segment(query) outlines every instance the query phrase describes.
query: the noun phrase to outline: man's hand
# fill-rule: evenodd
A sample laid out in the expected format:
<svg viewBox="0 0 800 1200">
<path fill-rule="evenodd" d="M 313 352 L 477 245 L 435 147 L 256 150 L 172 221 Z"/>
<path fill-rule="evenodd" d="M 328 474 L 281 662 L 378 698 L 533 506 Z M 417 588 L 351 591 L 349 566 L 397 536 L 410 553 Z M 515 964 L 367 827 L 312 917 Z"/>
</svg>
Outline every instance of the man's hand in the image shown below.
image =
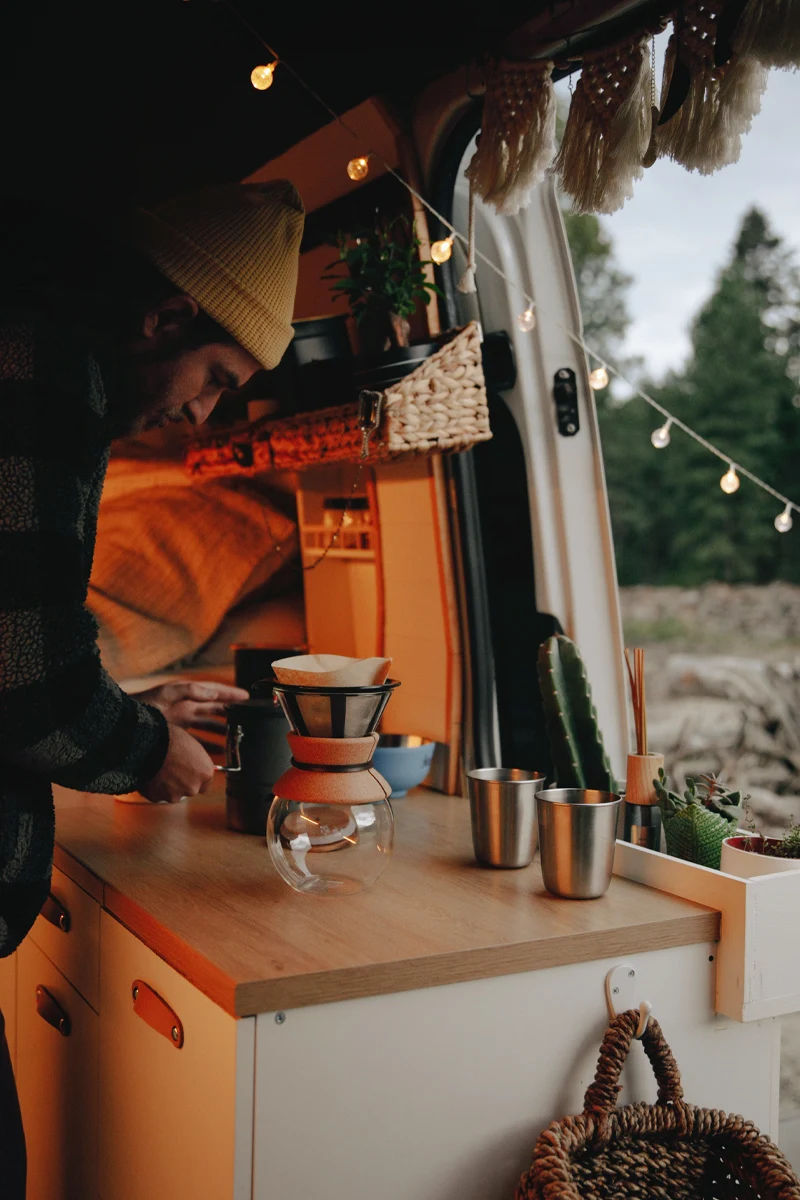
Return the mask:
<svg viewBox="0 0 800 1200">
<path fill-rule="evenodd" d="M 185 729 L 190 727 L 222 731 L 225 727 L 225 704 L 249 700 L 248 692 L 236 687 L 210 682 L 178 682 L 161 685 L 135 695 L 134 699 L 158 708 L 164 715 L 169 723 Z"/>
<path fill-rule="evenodd" d="M 175 803 L 186 797 L 193 796 L 206 790 L 214 776 L 214 764 L 198 741 L 176 725 L 169 724 L 169 744 L 167 754 L 160 770 L 141 790 L 141 794 L 153 802 Z"/>
</svg>

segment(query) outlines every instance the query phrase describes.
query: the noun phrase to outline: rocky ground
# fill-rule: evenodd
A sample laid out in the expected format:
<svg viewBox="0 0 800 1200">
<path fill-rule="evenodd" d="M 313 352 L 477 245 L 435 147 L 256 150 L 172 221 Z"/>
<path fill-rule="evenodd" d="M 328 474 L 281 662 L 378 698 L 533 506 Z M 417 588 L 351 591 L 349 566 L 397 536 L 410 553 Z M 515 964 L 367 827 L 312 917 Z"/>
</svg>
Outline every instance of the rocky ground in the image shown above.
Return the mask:
<svg viewBox="0 0 800 1200">
<path fill-rule="evenodd" d="M 779 583 L 763 587 L 712 585 L 697 589 L 634 587 L 621 591 L 626 644 L 646 647 L 649 745 L 665 755 L 668 772 L 680 786 L 686 776 L 706 771 L 720 772 L 726 781 L 750 794 L 750 806 L 756 823 L 767 835 L 781 831 L 792 817 L 800 821 L 800 587 Z"/>
</svg>

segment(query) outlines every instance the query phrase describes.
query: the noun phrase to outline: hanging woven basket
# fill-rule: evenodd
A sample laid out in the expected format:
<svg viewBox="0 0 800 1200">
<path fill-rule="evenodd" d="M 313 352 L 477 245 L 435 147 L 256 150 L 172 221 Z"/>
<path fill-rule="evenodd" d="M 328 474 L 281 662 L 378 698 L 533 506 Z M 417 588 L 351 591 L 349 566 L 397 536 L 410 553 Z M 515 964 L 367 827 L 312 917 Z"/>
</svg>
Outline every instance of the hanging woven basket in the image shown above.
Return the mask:
<svg viewBox="0 0 800 1200">
<path fill-rule="evenodd" d="M 469 323 L 418 368 L 382 393 L 379 426 L 369 439 L 367 461 L 391 460 L 401 457 L 464 450 L 491 437 L 486 390 L 481 353 L 481 329 L 477 322 Z M 204 477 L 231 474 L 247 474 L 336 462 L 356 462 L 361 459 L 364 439 L 358 403 L 264 423 L 245 434 L 213 435 L 190 446 L 185 463 L 191 474 Z"/>
<path fill-rule="evenodd" d="M 651 1018 L 641 1040 L 658 1082 L 658 1098 L 655 1105 L 641 1103 L 616 1108 L 620 1075 L 636 1032 L 640 1013 L 631 1010 L 615 1017 L 602 1042 L 595 1079 L 586 1092 L 583 1113 L 554 1123 L 540 1135 L 534 1151 L 533 1164 L 518 1185 L 515 1200 L 649 1200 L 662 1197 L 671 1200 L 800 1200 L 800 1183 L 782 1152 L 748 1120 L 719 1111 L 697 1107 L 684 1101 L 678 1068 L 657 1022 Z"/>
</svg>

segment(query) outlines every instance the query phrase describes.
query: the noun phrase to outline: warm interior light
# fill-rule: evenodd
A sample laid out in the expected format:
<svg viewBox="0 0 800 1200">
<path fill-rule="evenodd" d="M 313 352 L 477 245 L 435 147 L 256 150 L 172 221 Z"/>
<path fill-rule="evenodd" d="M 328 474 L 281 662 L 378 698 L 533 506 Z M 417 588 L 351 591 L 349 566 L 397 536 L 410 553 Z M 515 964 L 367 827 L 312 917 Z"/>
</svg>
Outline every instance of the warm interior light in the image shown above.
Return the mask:
<svg viewBox="0 0 800 1200">
<path fill-rule="evenodd" d="M 520 330 L 524 332 L 531 332 L 534 328 L 536 324 L 536 317 L 533 309 L 529 307 L 517 316 L 517 324 Z"/>
<path fill-rule="evenodd" d="M 367 156 L 358 156 L 349 161 L 346 168 L 349 178 L 354 181 L 358 181 L 362 180 L 367 176 L 369 169 L 369 162 Z"/>
<path fill-rule="evenodd" d="M 431 247 L 431 257 L 434 263 L 441 266 L 451 258 L 454 238 L 451 236 L 445 239 L 435 241 Z"/>
<path fill-rule="evenodd" d="M 658 449 L 664 448 L 668 446 L 670 442 L 670 429 L 672 422 L 672 418 L 669 418 L 666 423 L 653 431 L 651 435 L 651 442 L 654 447 Z"/>
<path fill-rule="evenodd" d="M 793 523 L 793 519 L 791 513 L 791 505 L 787 504 L 783 512 L 776 516 L 774 523 L 776 530 L 781 533 L 785 533 L 791 530 Z"/>
<path fill-rule="evenodd" d="M 274 71 L 277 64 L 277 60 L 269 64 L 259 65 L 252 70 L 250 78 L 253 87 L 259 90 L 266 90 L 272 86 L 274 75 Z"/>
<path fill-rule="evenodd" d="M 740 488 L 740 480 L 736 471 L 735 467 L 732 463 L 727 472 L 721 477 L 720 484 L 721 489 L 727 494 L 733 494 Z"/>
<path fill-rule="evenodd" d="M 599 366 L 591 371 L 589 378 L 590 387 L 594 390 L 601 390 L 607 387 L 609 383 L 609 374 L 605 367 Z"/>
</svg>

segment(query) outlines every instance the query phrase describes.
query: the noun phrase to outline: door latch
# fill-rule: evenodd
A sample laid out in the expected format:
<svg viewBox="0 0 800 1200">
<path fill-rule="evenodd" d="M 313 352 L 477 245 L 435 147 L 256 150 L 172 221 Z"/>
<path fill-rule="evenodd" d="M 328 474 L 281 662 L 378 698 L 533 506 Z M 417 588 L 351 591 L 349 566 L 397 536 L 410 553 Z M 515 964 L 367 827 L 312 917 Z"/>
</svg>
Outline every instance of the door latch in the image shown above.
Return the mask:
<svg viewBox="0 0 800 1200">
<path fill-rule="evenodd" d="M 555 372 L 553 390 L 553 395 L 556 411 L 557 426 L 559 434 L 566 437 L 574 436 L 580 429 L 579 418 L 577 385 L 575 372 L 569 368 L 562 368 Z"/>
</svg>

